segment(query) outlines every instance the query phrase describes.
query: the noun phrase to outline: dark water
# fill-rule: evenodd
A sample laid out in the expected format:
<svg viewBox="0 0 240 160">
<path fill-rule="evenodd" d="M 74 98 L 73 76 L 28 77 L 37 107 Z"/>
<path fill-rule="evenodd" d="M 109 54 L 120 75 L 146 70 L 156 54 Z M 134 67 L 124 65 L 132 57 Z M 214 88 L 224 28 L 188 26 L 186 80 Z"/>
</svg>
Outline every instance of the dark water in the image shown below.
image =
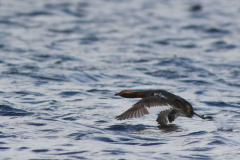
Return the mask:
<svg viewBox="0 0 240 160">
<path fill-rule="evenodd" d="M 89 1 L 59 0 L 44 0 L 40 1 L 24 0 L 0 0 L 0 135 L 0 159 L 7 159 L 239 159 L 240 155 L 240 49 L 240 0 L 223 1 L 225 0 L 199 1 L 185 0 L 181 1 L 175 0 L 93 0 Z M 164 128 L 158 128 L 156 121 L 157 115 L 150 115 L 139 118 L 122 121 L 115 120 L 115 116 L 119 115 L 137 101 L 136 99 L 123 99 L 119 97 L 114 97 L 113 94 L 126 89 L 134 90 L 163 89 L 186 98 L 194 107 L 197 113 L 213 116 L 215 120 L 211 121 L 203 120 L 197 117 L 176 119 L 174 123 Z"/>
</svg>

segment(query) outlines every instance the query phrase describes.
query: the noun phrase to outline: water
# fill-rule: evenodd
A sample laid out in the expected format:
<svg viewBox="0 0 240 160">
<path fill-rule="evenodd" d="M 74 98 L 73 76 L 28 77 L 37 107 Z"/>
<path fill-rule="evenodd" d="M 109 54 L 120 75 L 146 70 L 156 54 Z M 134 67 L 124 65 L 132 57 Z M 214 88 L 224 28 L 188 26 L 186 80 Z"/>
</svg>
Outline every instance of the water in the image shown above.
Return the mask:
<svg viewBox="0 0 240 160">
<path fill-rule="evenodd" d="M 230 1 L 218 0 L 206 1 L 178 0 L 93 0 L 89 1 L 61 0 L 24 1 L 10 0 L 6 1 L 2 0 L 0 4 L 0 116 L 0 159 L 7 159 L 178 159 L 239 159 L 240 141 L 240 128 L 239 124 L 240 114 L 240 56 L 239 52 L 240 16 L 239 0 Z M 163 89 L 183 97 L 193 105 L 197 113 L 213 116 L 214 120 L 203 120 L 197 117 L 189 118 L 177 118 L 174 123 L 164 128 L 158 128 L 155 115 L 144 116 L 140 118 L 118 121 L 114 118 L 136 103 L 137 99 L 124 99 L 113 95 L 118 92 L 125 89 L 136 90 Z"/>
</svg>

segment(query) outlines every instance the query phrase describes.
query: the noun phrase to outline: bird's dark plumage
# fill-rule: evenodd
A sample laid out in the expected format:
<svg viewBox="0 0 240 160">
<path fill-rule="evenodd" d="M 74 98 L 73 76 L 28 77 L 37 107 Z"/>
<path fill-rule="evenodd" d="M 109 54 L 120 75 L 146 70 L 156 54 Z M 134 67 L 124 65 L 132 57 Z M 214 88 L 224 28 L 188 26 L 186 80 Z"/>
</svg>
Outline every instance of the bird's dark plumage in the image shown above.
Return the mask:
<svg viewBox="0 0 240 160">
<path fill-rule="evenodd" d="M 156 107 L 169 106 L 169 108 L 161 111 L 158 116 L 157 120 L 156 120 L 159 124 L 163 125 L 173 121 L 179 116 L 182 116 L 191 118 L 194 114 L 204 119 L 212 119 L 212 117 L 207 117 L 201 116 L 195 113 L 191 104 L 184 99 L 178 96 L 166 91 L 162 90 L 155 90 L 151 91 L 140 92 L 128 91 L 121 91 L 120 93 L 114 94 L 120 96 L 121 96 L 125 98 L 142 98 L 141 100 L 136 103 L 130 108 L 126 111 L 120 115 L 115 118 L 118 120 L 122 120 L 130 118 L 136 118 L 142 116 L 146 114 L 149 114 L 148 108 L 152 107 Z"/>
</svg>

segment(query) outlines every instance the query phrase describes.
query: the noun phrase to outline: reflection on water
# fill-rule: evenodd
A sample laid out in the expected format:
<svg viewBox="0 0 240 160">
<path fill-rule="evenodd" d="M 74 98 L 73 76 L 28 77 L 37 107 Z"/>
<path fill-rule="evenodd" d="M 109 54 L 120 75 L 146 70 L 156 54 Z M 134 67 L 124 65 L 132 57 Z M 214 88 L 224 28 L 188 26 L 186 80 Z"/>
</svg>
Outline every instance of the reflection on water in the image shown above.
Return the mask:
<svg viewBox="0 0 240 160">
<path fill-rule="evenodd" d="M 164 132 L 181 132 L 182 128 L 179 126 L 175 124 L 169 124 L 165 126 L 158 126 L 160 130 L 162 130 Z"/>
</svg>

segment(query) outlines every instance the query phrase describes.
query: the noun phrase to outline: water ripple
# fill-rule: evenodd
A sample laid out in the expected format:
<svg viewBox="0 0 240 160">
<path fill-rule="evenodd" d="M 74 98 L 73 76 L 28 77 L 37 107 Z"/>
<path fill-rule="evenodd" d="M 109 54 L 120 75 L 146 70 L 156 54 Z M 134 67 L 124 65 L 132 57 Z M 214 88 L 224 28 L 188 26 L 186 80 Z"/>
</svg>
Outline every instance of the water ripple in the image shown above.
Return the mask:
<svg viewBox="0 0 240 160">
<path fill-rule="evenodd" d="M 137 1 L 119 0 L 86 0 L 50 1 L 8 0 L 0 2 L 0 86 L 0 150 L 2 159 L 142 159 L 236 159 L 239 155 L 239 133 L 240 103 L 239 89 L 240 85 L 239 40 L 239 0 L 227 1 L 202 1 L 198 3 L 189 0 L 177 1 L 141 0 Z M 113 95 L 122 90 L 135 90 L 142 91 L 157 89 L 167 90 L 188 100 L 199 114 L 207 114 L 213 116 L 213 120 L 204 120 L 195 116 L 191 118 L 179 117 L 173 123 L 166 126 L 158 126 L 155 120 L 158 115 L 152 114 L 123 121 L 119 121 L 114 118 L 130 107 L 140 99 L 125 99 Z"/>
<path fill-rule="evenodd" d="M 0 105 L 0 115 L 3 116 L 27 116 L 32 114 L 34 113 L 28 112 L 24 110 L 13 108 L 9 106 L 5 105 Z"/>
</svg>

